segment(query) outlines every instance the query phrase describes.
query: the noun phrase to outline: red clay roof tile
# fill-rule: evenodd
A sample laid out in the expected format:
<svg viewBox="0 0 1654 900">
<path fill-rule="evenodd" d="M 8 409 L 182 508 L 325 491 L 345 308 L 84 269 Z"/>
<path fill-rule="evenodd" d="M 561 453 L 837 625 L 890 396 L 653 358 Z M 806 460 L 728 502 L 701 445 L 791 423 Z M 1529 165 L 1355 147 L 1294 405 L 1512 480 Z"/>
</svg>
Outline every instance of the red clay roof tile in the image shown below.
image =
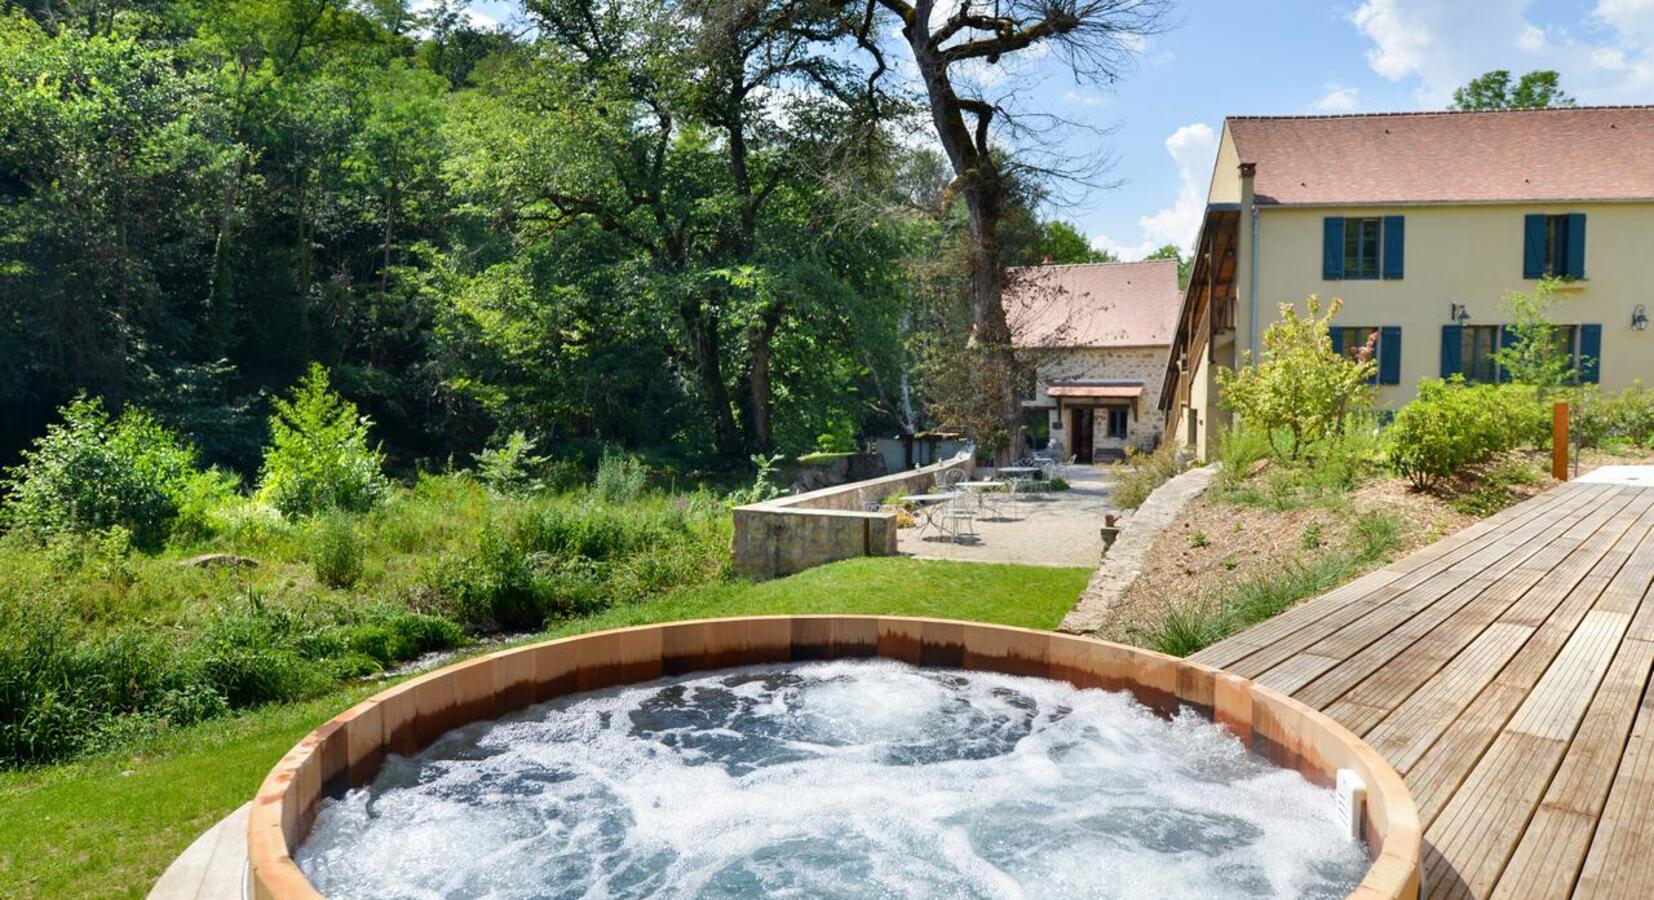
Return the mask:
<svg viewBox="0 0 1654 900">
<path fill-rule="evenodd" d="M 1004 299 L 1015 346 L 1026 348 L 1169 346 L 1183 296 L 1179 287 L 1175 260 L 1151 260 L 1138 262 L 1035 266 L 1011 269 Z"/>
<path fill-rule="evenodd" d="M 1437 112 L 1308 117 L 1233 117 L 1227 121 L 1240 161 L 1257 163 L 1254 189 L 1260 203 L 1314 205 L 1449 202 L 1554 201 L 1654 199 L 1654 105 L 1470 112 Z"/>
</svg>

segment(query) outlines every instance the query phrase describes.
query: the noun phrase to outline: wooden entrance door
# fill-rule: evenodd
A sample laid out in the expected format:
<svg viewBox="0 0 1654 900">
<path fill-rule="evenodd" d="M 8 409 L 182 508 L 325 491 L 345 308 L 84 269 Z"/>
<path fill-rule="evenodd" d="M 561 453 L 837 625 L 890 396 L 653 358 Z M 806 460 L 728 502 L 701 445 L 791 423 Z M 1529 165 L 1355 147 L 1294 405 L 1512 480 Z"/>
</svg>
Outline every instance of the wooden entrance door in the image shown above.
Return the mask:
<svg viewBox="0 0 1654 900">
<path fill-rule="evenodd" d="M 1072 407 L 1070 411 L 1070 433 L 1071 451 L 1080 463 L 1092 462 L 1094 450 L 1093 441 L 1094 411 L 1093 407 Z"/>
</svg>

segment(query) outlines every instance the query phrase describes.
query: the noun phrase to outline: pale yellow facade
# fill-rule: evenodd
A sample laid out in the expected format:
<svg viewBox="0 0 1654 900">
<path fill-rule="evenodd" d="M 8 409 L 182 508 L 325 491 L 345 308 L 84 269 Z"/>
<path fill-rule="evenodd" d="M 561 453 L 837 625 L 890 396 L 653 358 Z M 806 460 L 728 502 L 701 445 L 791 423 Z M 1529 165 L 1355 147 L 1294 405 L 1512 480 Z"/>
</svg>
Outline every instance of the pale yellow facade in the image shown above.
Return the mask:
<svg viewBox="0 0 1654 900">
<path fill-rule="evenodd" d="M 1379 387 L 1380 409 L 1395 409 L 1415 397 L 1418 380 L 1442 375 L 1443 326 L 1453 324 L 1454 303 L 1469 311 L 1466 326 L 1506 324 L 1511 318 L 1502 300 L 1508 291 L 1532 291 L 1538 281 L 1524 277 L 1524 215 L 1580 213 L 1586 215 L 1585 278 L 1560 287 L 1551 319 L 1559 325 L 1601 325 L 1600 384 L 1606 390 L 1618 390 L 1639 381 L 1654 384 L 1654 330 L 1633 329 L 1633 317 L 1639 306 L 1654 308 L 1654 289 L 1646 273 L 1654 250 L 1654 201 L 1551 203 L 1429 203 L 1376 206 L 1279 206 L 1253 202 L 1250 180 L 1243 178 L 1231 136 L 1225 129 L 1209 194 L 1210 204 L 1239 204 L 1240 218 L 1234 285 L 1236 304 L 1235 327 L 1199 354 L 1198 367 L 1215 355 L 1218 365 L 1234 365 L 1238 350 L 1257 349 L 1256 334 L 1277 317 L 1280 303 L 1302 304 L 1307 295 L 1343 300 L 1336 325 L 1401 328 L 1400 383 Z M 1404 268 L 1401 279 L 1324 279 L 1323 274 L 1323 220 L 1329 217 L 1405 217 Z M 1213 376 L 1197 369 L 1186 406 L 1168 411 L 1169 436 L 1206 458 L 1212 453 L 1208 426 L 1219 418 Z"/>
</svg>

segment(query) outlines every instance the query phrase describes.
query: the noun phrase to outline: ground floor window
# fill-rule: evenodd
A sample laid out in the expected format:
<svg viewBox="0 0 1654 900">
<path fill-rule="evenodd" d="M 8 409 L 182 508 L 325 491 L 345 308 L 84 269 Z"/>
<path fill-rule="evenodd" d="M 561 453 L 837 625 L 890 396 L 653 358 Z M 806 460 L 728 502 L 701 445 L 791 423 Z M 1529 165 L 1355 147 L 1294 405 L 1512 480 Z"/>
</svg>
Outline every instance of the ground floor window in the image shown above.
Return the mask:
<svg viewBox="0 0 1654 900">
<path fill-rule="evenodd" d="M 1128 430 L 1129 410 L 1125 407 L 1109 407 L 1108 411 L 1106 437 L 1113 439 L 1126 439 Z"/>
<path fill-rule="evenodd" d="M 1372 360 L 1377 361 L 1379 352 L 1376 337 L 1378 329 L 1374 327 L 1344 327 L 1339 329 L 1340 333 L 1339 349 L 1344 357 L 1353 361 L 1359 359 L 1371 341 L 1373 350 Z"/>
<path fill-rule="evenodd" d="M 1493 354 L 1497 351 L 1500 327 L 1496 325 L 1467 325 L 1462 328 L 1461 339 L 1461 370 L 1466 381 L 1476 383 L 1492 383 L 1496 380 L 1497 368 Z"/>
</svg>

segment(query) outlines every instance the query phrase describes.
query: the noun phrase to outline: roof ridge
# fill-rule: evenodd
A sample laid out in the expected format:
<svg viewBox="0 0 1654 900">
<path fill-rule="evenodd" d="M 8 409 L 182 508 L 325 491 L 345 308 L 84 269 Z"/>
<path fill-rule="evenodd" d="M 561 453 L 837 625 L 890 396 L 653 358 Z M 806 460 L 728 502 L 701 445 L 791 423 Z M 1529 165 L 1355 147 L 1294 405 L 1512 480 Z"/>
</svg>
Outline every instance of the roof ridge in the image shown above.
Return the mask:
<svg viewBox="0 0 1654 900">
<path fill-rule="evenodd" d="M 1532 107 L 1477 110 L 1405 110 L 1347 113 L 1276 114 L 1268 115 L 1228 115 L 1224 119 L 1234 121 L 1311 120 L 1321 119 L 1330 120 L 1372 118 L 1389 118 L 1439 116 L 1489 116 L 1519 114 L 1540 114 L 1623 110 L 1654 110 L 1654 104 L 1608 104 L 1606 105 L 1550 107 Z"/>
<path fill-rule="evenodd" d="M 1061 268 L 1114 267 L 1134 266 L 1148 264 L 1167 263 L 1176 264 L 1177 260 L 1173 259 L 1157 258 L 1158 259 L 1126 260 L 1118 260 L 1098 262 L 1068 263 L 1042 263 L 1027 265 L 1006 267 L 1010 271 L 1035 270 L 1045 270 Z"/>
</svg>

